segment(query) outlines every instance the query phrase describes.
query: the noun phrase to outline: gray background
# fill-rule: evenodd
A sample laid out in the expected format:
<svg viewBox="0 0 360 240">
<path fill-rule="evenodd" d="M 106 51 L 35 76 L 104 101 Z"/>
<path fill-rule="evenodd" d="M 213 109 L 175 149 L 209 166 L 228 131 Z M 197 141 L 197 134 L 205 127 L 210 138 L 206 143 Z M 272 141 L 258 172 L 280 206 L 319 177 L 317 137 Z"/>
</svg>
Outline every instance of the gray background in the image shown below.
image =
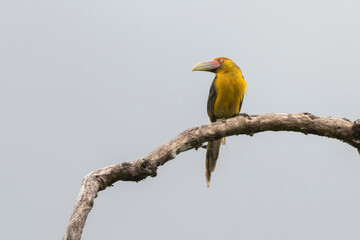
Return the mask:
<svg viewBox="0 0 360 240">
<path fill-rule="evenodd" d="M 145 155 L 187 128 L 207 124 L 206 104 L 209 87 L 214 76 L 210 73 L 191 72 L 192 65 L 220 56 L 232 58 L 242 69 L 249 88 L 241 111 L 251 114 L 275 112 L 308 112 L 323 116 L 344 117 L 354 120 L 359 118 L 360 4 L 359 0 L 349 1 L 288 1 L 284 0 L 262 1 L 124 1 L 114 0 L 98 1 L 0 0 L 0 153 L 1 169 L 0 226 L 2 239 L 60 239 L 65 231 L 83 177 L 93 170 L 124 161 L 131 161 Z M 138 183 L 117 183 L 99 194 L 85 227 L 82 239 L 331 239 L 360 239 L 360 161 L 358 153 L 346 144 L 330 139 L 287 132 L 277 133 L 269 132 L 255 135 L 231 137 L 223 147 L 210 189 L 206 188 L 204 173 L 204 150 L 185 152 L 159 169 L 157 177 Z"/>
</svg>

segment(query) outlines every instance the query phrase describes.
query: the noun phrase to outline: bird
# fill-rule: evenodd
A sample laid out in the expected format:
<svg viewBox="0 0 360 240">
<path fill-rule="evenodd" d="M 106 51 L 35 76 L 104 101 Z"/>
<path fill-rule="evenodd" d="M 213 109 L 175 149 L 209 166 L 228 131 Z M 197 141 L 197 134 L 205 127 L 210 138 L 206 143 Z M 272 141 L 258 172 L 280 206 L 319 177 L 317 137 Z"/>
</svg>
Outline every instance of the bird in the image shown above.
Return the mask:
<svg viewBox="0 0 360 240">
<path fill-rule="evenodd" d="M 237 64 L 230 59 L 225 57 L 217 57 L 212 60 L 198 63 L 192 69 L 192 71 L 208 71 L 216 74 L 210 88 L 207 104 L 207 110 L 208 116 L 211 122 L 222 121 L 225 119 L 231 118 L 239 114 L 247 88 L 247 84 L 240 69 Z M 217 160 L 219 155 L 220 147 L 221 143 L 225 144 L 225 138 L 209 141 L 206 149 L 205 174 L 207 187 L 210 187 L 211 174 L 215 169 Z"/>
</svg>

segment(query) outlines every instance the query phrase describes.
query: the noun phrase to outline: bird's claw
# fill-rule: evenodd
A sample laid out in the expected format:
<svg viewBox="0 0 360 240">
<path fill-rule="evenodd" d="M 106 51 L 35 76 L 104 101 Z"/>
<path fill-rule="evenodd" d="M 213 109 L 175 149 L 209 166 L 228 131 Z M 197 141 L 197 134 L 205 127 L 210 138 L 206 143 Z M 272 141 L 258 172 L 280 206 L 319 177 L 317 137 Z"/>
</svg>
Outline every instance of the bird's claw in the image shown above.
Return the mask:
<svg viewBox="0 0 360 240">
<path fill-rule="evenodd" d="M 245 117 L 249 119 L 251 118 L 249 114 L 245 113 L 240 113 L 239 116 L 241 116 Z"/>
</svg>

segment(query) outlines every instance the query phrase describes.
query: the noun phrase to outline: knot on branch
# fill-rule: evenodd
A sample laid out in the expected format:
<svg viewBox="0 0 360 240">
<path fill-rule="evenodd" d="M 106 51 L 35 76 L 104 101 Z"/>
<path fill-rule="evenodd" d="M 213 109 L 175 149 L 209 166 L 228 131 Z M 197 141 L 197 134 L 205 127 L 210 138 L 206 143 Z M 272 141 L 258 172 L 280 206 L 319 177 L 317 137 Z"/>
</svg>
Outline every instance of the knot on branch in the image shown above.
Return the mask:
<svg viewBox="0 0 360 240">
<path fill-rule="evenodd" d="M 157 174 L 157 168 L 156 163 L 154 163 L 148 159 L 140 159 L 136 162 L 131 162 L 133 163 L 125 162 L 121 163 L 120 168 L 119 166 L 121 174 L 120 175 L 116 177 L 115 181 L 121 180 L 124 181 L 133 181 L 138 182 L 148 177 L 148 176 L 155 177 Z"/>
<path fill-rule="evenodd" d="M 157 165 L 151 161 L 147 159 L 144 159 L 141 165 L 142 170 L 147 176 L 156 177 L 157 175 Z"/>
<path fill-rule="evenodd" d="M 360 140 L 360 119 L 359 119 L 355 121 L 352 127 L 352 129 L 353 135 L 355 139 Z"/>
<path fill-rule="evenodd" d="M 105 189 L 106 189 L 106 188 L 108 185 L 106 182 L 101 176 L 102 175 L 97 174 L 95 175 L 94 176 L 95 179 L 98 183 L 99 187 L 99 191 L 101 191 Z M 113 186 L 111 185 L 109 185 L 109 186 Z"/>
<path fill-rule="evenodd" d="M 318 118 L 318 117 L 310 113 L 306 112 L 305 112 L 302 114 L 307 116 L 312 120 L 314 120 Z"/>
</svg>

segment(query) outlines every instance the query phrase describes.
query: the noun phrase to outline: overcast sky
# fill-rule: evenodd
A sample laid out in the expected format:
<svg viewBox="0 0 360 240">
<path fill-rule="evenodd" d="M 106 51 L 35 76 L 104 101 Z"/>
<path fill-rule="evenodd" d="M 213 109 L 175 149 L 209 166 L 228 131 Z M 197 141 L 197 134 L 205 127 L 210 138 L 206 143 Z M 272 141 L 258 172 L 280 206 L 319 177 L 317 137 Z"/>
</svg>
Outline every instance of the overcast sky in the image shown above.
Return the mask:
<svg viewBox="0 0 360 240">
<path fill-rule="evenodd" d="M 248 85 L 242 111 L 250 114 L 310 112 L 322 116 L 345 117 L 351 120 L 360 119 L 360 13 L 360 1 L 300 0 L 175 1 L 67 0 L 60 1 L 42 0 L 0 0 L 0 178 L 2 189 L 0 200 L 1 239 L 62 239 L 84 176 L 95 169 L 142 157 L 188 128 L 209 123 L 206 108 L 207 96 L 214 74 L 204 72 L 191 72 L 192 65 L 221 56 L 229 57 L 240 66 Z M 85 225 L 82 239 L 175 239 L 240 239 L 255 240 L 272 239 L 317 240 L 360 239 L 360 157 L 354 148 L 335 140 L 296 133 L 270 132 L 247 136 L 229 137 L 221 153 L 209 190 L 205 182 L 205 149 L 183 153 L 159 169 L 158 176 L 138 183 L 120 182 L 100 193 Z"/>
</svg>

